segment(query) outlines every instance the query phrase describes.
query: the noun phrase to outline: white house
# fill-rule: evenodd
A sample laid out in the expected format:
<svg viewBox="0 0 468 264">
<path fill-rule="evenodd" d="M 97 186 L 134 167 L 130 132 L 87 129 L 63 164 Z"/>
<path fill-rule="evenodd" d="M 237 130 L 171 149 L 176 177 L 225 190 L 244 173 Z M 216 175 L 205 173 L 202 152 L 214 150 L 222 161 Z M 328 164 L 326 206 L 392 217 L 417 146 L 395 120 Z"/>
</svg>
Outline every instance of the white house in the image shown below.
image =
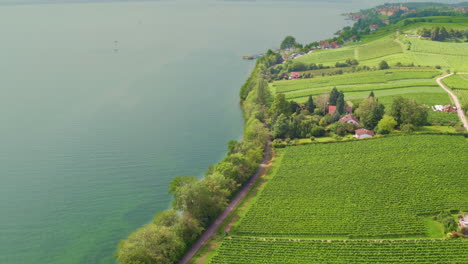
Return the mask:
<svg viewBox="0 0 468 264">
<path fill-rule="evenodd" d="M 355 137 L 359 139 L 370 138 L 376 135 L 375 134 L 373 131 L 361 128 L 362 129 L 356 129 L 354 138 Z"/>
</svg>

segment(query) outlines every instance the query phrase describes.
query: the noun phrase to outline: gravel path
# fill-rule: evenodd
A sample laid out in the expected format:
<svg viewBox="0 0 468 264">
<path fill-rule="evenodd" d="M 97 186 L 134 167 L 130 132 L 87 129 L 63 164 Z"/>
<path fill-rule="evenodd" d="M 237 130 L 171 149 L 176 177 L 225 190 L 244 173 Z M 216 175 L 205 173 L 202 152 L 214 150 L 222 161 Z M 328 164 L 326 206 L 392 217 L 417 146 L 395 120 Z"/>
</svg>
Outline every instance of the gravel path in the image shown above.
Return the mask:
<svg viewBox="0 0 468 264">
<path fill-rule="evenodd" d="M 236 208 L 239 203 L 246 195 L 250 190 L 260 176 L 268 166 L 269 159 L 271 147 L 271 142 L 269 141 L 266 146 L 265 149 L 263 160 L 254 176 L 250 178 L 249 182 L 239 191 L 235 197 L 224 211 L 204 232 L 200 238 L 193 244 L 191 248 L 185 255 L 179 264 L 187 264 L 191 259 L 200 249 L 212 236 L 229 214 Z"/>
<path fill-rule="evenodd" d="M 451 96 L 452 100 L 457 108 L 457 111 L 458 115 L 463 123 L 463 125 L 468 132 L 468 124 L 465 114 L 457 97 L 450 89 L 445 86 L 442 82 L 443 79 L 451 76 L 455 74 L 453 73 L 451 73 L 444 76 L 437 78 L 437 83 Z M 460 74 L 468 74 L 468 73 L 457 73 Z"/>
</svg>

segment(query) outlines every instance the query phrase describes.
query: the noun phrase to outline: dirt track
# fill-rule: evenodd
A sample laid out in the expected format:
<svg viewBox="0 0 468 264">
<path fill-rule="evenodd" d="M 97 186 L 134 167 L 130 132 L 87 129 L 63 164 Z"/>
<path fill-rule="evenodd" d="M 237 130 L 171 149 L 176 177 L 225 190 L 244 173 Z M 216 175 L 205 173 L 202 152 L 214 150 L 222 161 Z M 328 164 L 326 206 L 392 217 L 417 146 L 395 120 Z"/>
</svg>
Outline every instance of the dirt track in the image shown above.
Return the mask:
<svg viewBox="0 0 468 264">
<path fill-rule="evenodd" d="M 191 248 L 185 255 L 179 264 L 187 264 L 192 258 L 200 249 L 212 236 L 226 218 L 237 206 L 250 190 L 260 176 L 268 166 L 269 158 L 271 150 L 271 142 L 269 141 L 265 147 L 264 156 L 262 162 L 259 167 L 255 175 L 251 177 L 248 183 L 239 191 L 235 197 L 221 215 L 207 228 L 199 239 L 193 244 Z"/>
</svg>

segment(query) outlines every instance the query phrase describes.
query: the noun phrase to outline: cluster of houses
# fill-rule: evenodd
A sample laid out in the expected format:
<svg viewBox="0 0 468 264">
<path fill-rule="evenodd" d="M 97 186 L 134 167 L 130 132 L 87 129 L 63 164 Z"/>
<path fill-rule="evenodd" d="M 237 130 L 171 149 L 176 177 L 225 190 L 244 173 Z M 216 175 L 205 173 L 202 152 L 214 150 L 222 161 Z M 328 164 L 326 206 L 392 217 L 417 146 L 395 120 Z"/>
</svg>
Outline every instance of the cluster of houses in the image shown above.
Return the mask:
<svg viewBox="0 0 468 264">
<path fill-rule="evenodd" d="M 457 7 L 450 7 L 448 8 L 455 10 L 453 11 L 464 13 L 468 13 L 468 8 L 456 6 Z"/>
<path fill-rule="evenodd" d="M 360 122 L 358 118 L 351 114 L 353 109 L 351 109 L 353 108 L 348 106 L 345 110 L 347 114 L 347 115 L 341 118 L 338 122 L 342 123 L 346 123 L 355 125 L 356 127 L 360 126 Z M 359 139 L 370 138 L 375 136 L 375 132 L 371 130 L 370 130 L 362 128 L 355 130 L 355 134 L 354 137 Z M 336 110 L 336 106 L 332 105 L 328 105 L 328 113 L 333 114 Z"/>
<path fill-rule="evenodd" d="M 377 8 L 373 9 L 373 12 L 378 13 L 382 14 L 380 15 L 391 16 L 400 11 L 402 11 L 406 13 L 409 12 L 416 12 L 415 8 L 410 10 L 408 7 L 401 5 L 388 5 L 382 8 Z"/>
<path fill-rule="evenodd" d="M 433 112 L 434 111 L 441 112 L 451 113 L 455 113 L 457 112 L 457 108 L 453 106 L 449 105 L 436 105 L 432 107 Z"/>
<path fill-rule="evenodd" d="M 355 134 L 354 137 L 359 139 L 370 138 L 375 136 L 375 132 L 374 131 L 362 128 L 355 130 Z M 351 114 L 349 114 L 339 119 L 340 124 L 341 123 L 347 123 L 352 124 L 356 126 L 359 126 L 360 124 L 359 120 L 354 116 Z"/>
<path fill-rule="evenodd" d="M 324 41 L 320 41 L 318 48 L 321 49 L 334 49 L 341 48 L 341 45 L 337 44 L 339 43 L 327 41 L 326 40 Z"/>
<path fill-rule="evenodd" d="M 361 14 L 349 13 L 351 14 L 347 14 L 347 16 L 349 19 L 357 21 L 357 20 L 369 17 L 369 15 L 367 14 Z"/>
</svg>

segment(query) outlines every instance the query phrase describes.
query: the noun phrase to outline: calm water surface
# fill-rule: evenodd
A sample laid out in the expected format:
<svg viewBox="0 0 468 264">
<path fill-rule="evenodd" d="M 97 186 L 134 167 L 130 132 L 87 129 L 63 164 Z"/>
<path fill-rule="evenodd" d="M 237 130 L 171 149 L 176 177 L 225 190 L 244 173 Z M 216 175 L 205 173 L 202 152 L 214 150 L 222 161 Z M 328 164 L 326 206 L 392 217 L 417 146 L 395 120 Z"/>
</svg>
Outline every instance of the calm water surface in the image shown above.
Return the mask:
<svg viewBox="0 0 468 264">
<path fill-rule="evenodd" d="M 0 5 L 0 228 L 0 263 L 10 264 L 39 263 L 114 263 L 112 255 L 118 242 L 138 227 L 150 221 L 154 212 L 168 208 L 170 201 L 166 186 L 173 177 L 181 175 L 202 175 L 207 166 L 220 160 L 225 155 L 226 143 L 232 139 L 240 139 L 244 123 L 238 103 L 238 91 L 253 66 L 253 62 L 242 61 L 239 57 L 277 47 L 283 37 L 290 34 L 305 42 L 326 38 L 347 23 L 340 14 L 347 11 L 372 6 L 376 1 L 221 2 L 217 1 L 198 3 L 181 1 L 157 2 L 69 3 L 9 5 L 25 1 L 1 0 Z"/>
</svg>

